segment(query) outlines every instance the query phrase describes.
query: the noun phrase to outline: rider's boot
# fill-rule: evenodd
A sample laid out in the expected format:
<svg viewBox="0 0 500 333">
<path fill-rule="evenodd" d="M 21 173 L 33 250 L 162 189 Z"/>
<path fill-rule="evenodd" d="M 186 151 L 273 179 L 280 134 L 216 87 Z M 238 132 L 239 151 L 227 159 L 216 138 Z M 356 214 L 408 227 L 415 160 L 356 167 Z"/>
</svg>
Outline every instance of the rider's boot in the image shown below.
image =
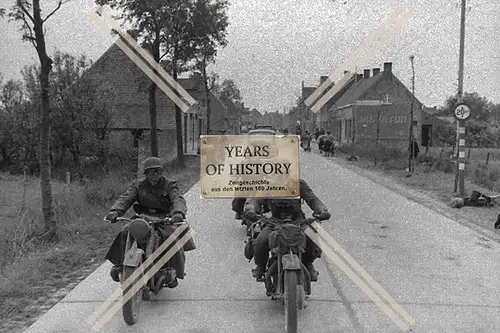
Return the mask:
<svg viewBox="0 0 500 333">
<path fill-rule="evenodd" d="M 318 276 L 319 274 L 317 270 L 315 268 L 312 263 L 311 264 L 307 264 L 306 267 L 308 269 L 311 279 L 312 282 L 314 282 L 318 280 Z"/>
<path fill-rule="evenodd" d="M 114 282 L 120 282 L 120 279 L 119 274 L 122 273 L 123 267 L 122 265 L 114 265 L 111 269 L 110 274 Z"/>
<path fill-rule="evenodd" d="M 162 269 L 164 270 L 165 278 L 163 284 L 164 287 L 173 288 L 177 287 L 178 283 L 178 280 L 176 274 L 176 270 L 170 267 L 163 267 Z"/>
<path fill-rule="evenodd" d="M 260 280 L 261 280 L 265 272 L 265 265 L 256 265 L 255 269 L 252 270 L 252 276 L 259 281 Z"/>
</svg>

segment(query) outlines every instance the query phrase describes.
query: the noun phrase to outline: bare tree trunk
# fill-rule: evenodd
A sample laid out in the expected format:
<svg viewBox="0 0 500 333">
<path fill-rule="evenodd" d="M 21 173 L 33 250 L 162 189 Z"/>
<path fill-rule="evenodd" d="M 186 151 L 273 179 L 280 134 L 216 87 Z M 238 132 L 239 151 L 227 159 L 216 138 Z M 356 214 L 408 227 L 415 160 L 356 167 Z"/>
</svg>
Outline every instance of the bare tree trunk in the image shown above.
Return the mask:
<svg viewBox="0 0 500 333">
<path fill-rule="evenodd" d="M 179 168 L 185 168 L 185 162 L 183 148 L 183 142 L 182 119 L 182 111 L 176 103 L 175 110 L 176 130 L 177 152 L 177 163 Z M 177 82 L 177 61 L 174 60 L 173 65 L 174 63 L 173 70 L 173 79 Z"/>
<path fill-rule="evenodd" d="M 207 107 L 206 132 L 208 136 L 210 133 L 210 123 L 211 111 L 210 98 L 210 94 L 208 84 L 208 80 L 206 70 L 206 61 L 203 65 L 202 71 L 203 75 L 205 90 L 206 95 Z"/>
<path fill-rule="evenodd" d="M 51 105 L 49 91 L 49 77 L 53 61 L 47 54 L 45 41 L 43 31 L 43 22 L 41 17 L 41 13 L 39 0 L 33 0 L 33 7 L 34 29 L 37 47 L 36 49 L 41 63 L 40 81 L 41 89 L 41 115 L 40 138 L 40 179 L 42 202 L 42 208 L 44 219 L 44 230 L 45 228 L 44 238 L 49 241 L 57 240 L 56 223 L 53 205 L 53 198 L 51 184 L 50 144 L 50 113 Z"/>
<path fill-rule="evenodd" d="M 149 89 L 149 104 L 150 124 L 151 132 L 150 130 L 151 144 L 151 156 L 159 157 L 158 147 L 157 128 L 157 112 L 156 95 L 157 85 L 154 83 L 152 83 Z"/>
<path fill-rule="evenodd" d="M 151 147 L 151 156 L 159 157 L 158 147 L 157 126 L 157 111 L 156 96 L 157 86 L 155 82 L 152 82 L 149 88 L 149 94 L 148 98 L 149 102 L 150 125 L 151 131 L 150 130 Z M 159 33 L 157 33 L 157 37 L 153 43 L 152 48 L 153 59 L 158 63 L 160 59 L 160 46 Z"/>
</svg>

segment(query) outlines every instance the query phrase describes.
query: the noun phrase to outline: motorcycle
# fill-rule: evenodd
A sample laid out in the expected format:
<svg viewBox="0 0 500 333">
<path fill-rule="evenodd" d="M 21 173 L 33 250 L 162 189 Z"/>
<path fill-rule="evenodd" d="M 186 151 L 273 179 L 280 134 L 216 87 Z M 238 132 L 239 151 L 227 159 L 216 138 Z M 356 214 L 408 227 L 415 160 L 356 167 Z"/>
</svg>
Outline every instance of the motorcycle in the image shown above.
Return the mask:
<svg viewBox="0 0 500 333">
<path fill-rule="evenodd" d="M 307 298 L 311 293 L 311 278 L 308 270 L 302 262 L 302 255 L 306 246 L 306 236 L 304 232 L 307 227 L 318 219 L 312 218 L 305 219 L 299 224 L 293 224 L 291 220 L 283 220 L 272 218 L 266 218 L 263 220 L 259 218 L 259 221 L 254 223 L 251 228 L 251 234 L 247 239 L 245 249 L 245 257 L 250 261 L 253 257 L 253 242 L 261 231 L 261 225 L 271 224 L 274 229 L 269 236 L 269 243 L 271 251 L 271 258 L 269 259 L 264 278 L 257 279 L 258 282 L 264 282 L 266 290 L 266 295 L 279 302 L 284 306 L 285 314 L 286 328 L 288 333 L 296 333 L 298 328 L 298 310 L 302 310 L 307 307 L 305 303 Z"/>
<path fill-rule="evenodd" d="M 125 253 L 123 265 L 123 272 L 119 274 L 124 296 L 131 288 L 135 288 L 133 283 L 126 288 L 122 285 L 137 269 L 141 273 L 136 281 L 139 281 L 146 272 L 142 264 L 161 245 L 161 238 L 159 234 L 159 228 L 169 225 L 174 226 L 180 226 L 186 223 L 185 221 L 181 222 L 172 222 L 170 217 L 162 219 L 148 216 L 143 214 L 135 214 L 131 219 L 120 217 L 116 221 L 130 222 L 130 227 L 127 237 Z M 169 260 L 166 265 L 156 272 L 122 307 L 122 312 L 124 320 L 128 325 L 132 325 L 136 323 L 138 319 L 141 300 L 150 300 L 152 294 L 157 295 L 160 290 L 165 287 L 175 287 L 177 284 L 177 274 L 175 269 L 171 265 Z M 152 267 L 161 258 L 159 256 L 148 269 Z M 179 251 L 183 251 L 182 247 Z"/>
</svg>

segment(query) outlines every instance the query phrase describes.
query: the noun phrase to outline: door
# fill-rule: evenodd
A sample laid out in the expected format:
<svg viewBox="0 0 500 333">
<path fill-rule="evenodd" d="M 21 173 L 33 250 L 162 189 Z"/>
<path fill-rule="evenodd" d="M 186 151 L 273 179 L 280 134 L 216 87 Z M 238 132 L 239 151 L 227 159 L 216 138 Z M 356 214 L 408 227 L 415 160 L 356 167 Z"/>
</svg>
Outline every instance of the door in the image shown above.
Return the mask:
<svg viewBox="0 0 500 333">
<path fill-rule="evenodd" d="M 429 145 L 430 146 L 432 146 L 432 142 L 429 143 L 432 137 L 432 125 L 422 125 L 421 130 L 421 146 L 426 147 Z"/>
</svg>

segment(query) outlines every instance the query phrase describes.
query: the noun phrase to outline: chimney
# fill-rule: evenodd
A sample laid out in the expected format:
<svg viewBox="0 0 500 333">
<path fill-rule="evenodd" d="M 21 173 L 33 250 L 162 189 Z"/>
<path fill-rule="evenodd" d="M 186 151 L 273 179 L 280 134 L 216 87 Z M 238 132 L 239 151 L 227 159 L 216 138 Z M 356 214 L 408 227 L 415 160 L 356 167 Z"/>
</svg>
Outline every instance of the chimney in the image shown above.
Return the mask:
<svg viewBox="0 0 500 333">
<path fill-rule="evenodd" d="M 388 76 L 390 76 L 392 73 L 392 62 L 385 62 L 384 65 L 384 74 Z"/>
<path fill-rule="evenodd" d="M 372 72 L 373 70 L 373 76 L 374 76 L 380 73 L 380 68 L 373 68 Z"/>
<path fill-rule="evenodd" d="M 328 77 L 328 76 L 320 76 L 320 85 L 329 78 Z"/>
<path fill-rule="evenodd" d="M 370 76 L 370 69 L 364 69 L 363 73 L 364 79 L 368 79 Z"/>
<path fill-rule="evenodd" d="M 363 74 L 357 74 L 356 80 L 359 81 L 363 79 Z"/>
<path fill-rule="evenodd" d="M 344 70 L 344 74 L 345 76 L 348 72 L 348 70 Z"/>
</svg>

